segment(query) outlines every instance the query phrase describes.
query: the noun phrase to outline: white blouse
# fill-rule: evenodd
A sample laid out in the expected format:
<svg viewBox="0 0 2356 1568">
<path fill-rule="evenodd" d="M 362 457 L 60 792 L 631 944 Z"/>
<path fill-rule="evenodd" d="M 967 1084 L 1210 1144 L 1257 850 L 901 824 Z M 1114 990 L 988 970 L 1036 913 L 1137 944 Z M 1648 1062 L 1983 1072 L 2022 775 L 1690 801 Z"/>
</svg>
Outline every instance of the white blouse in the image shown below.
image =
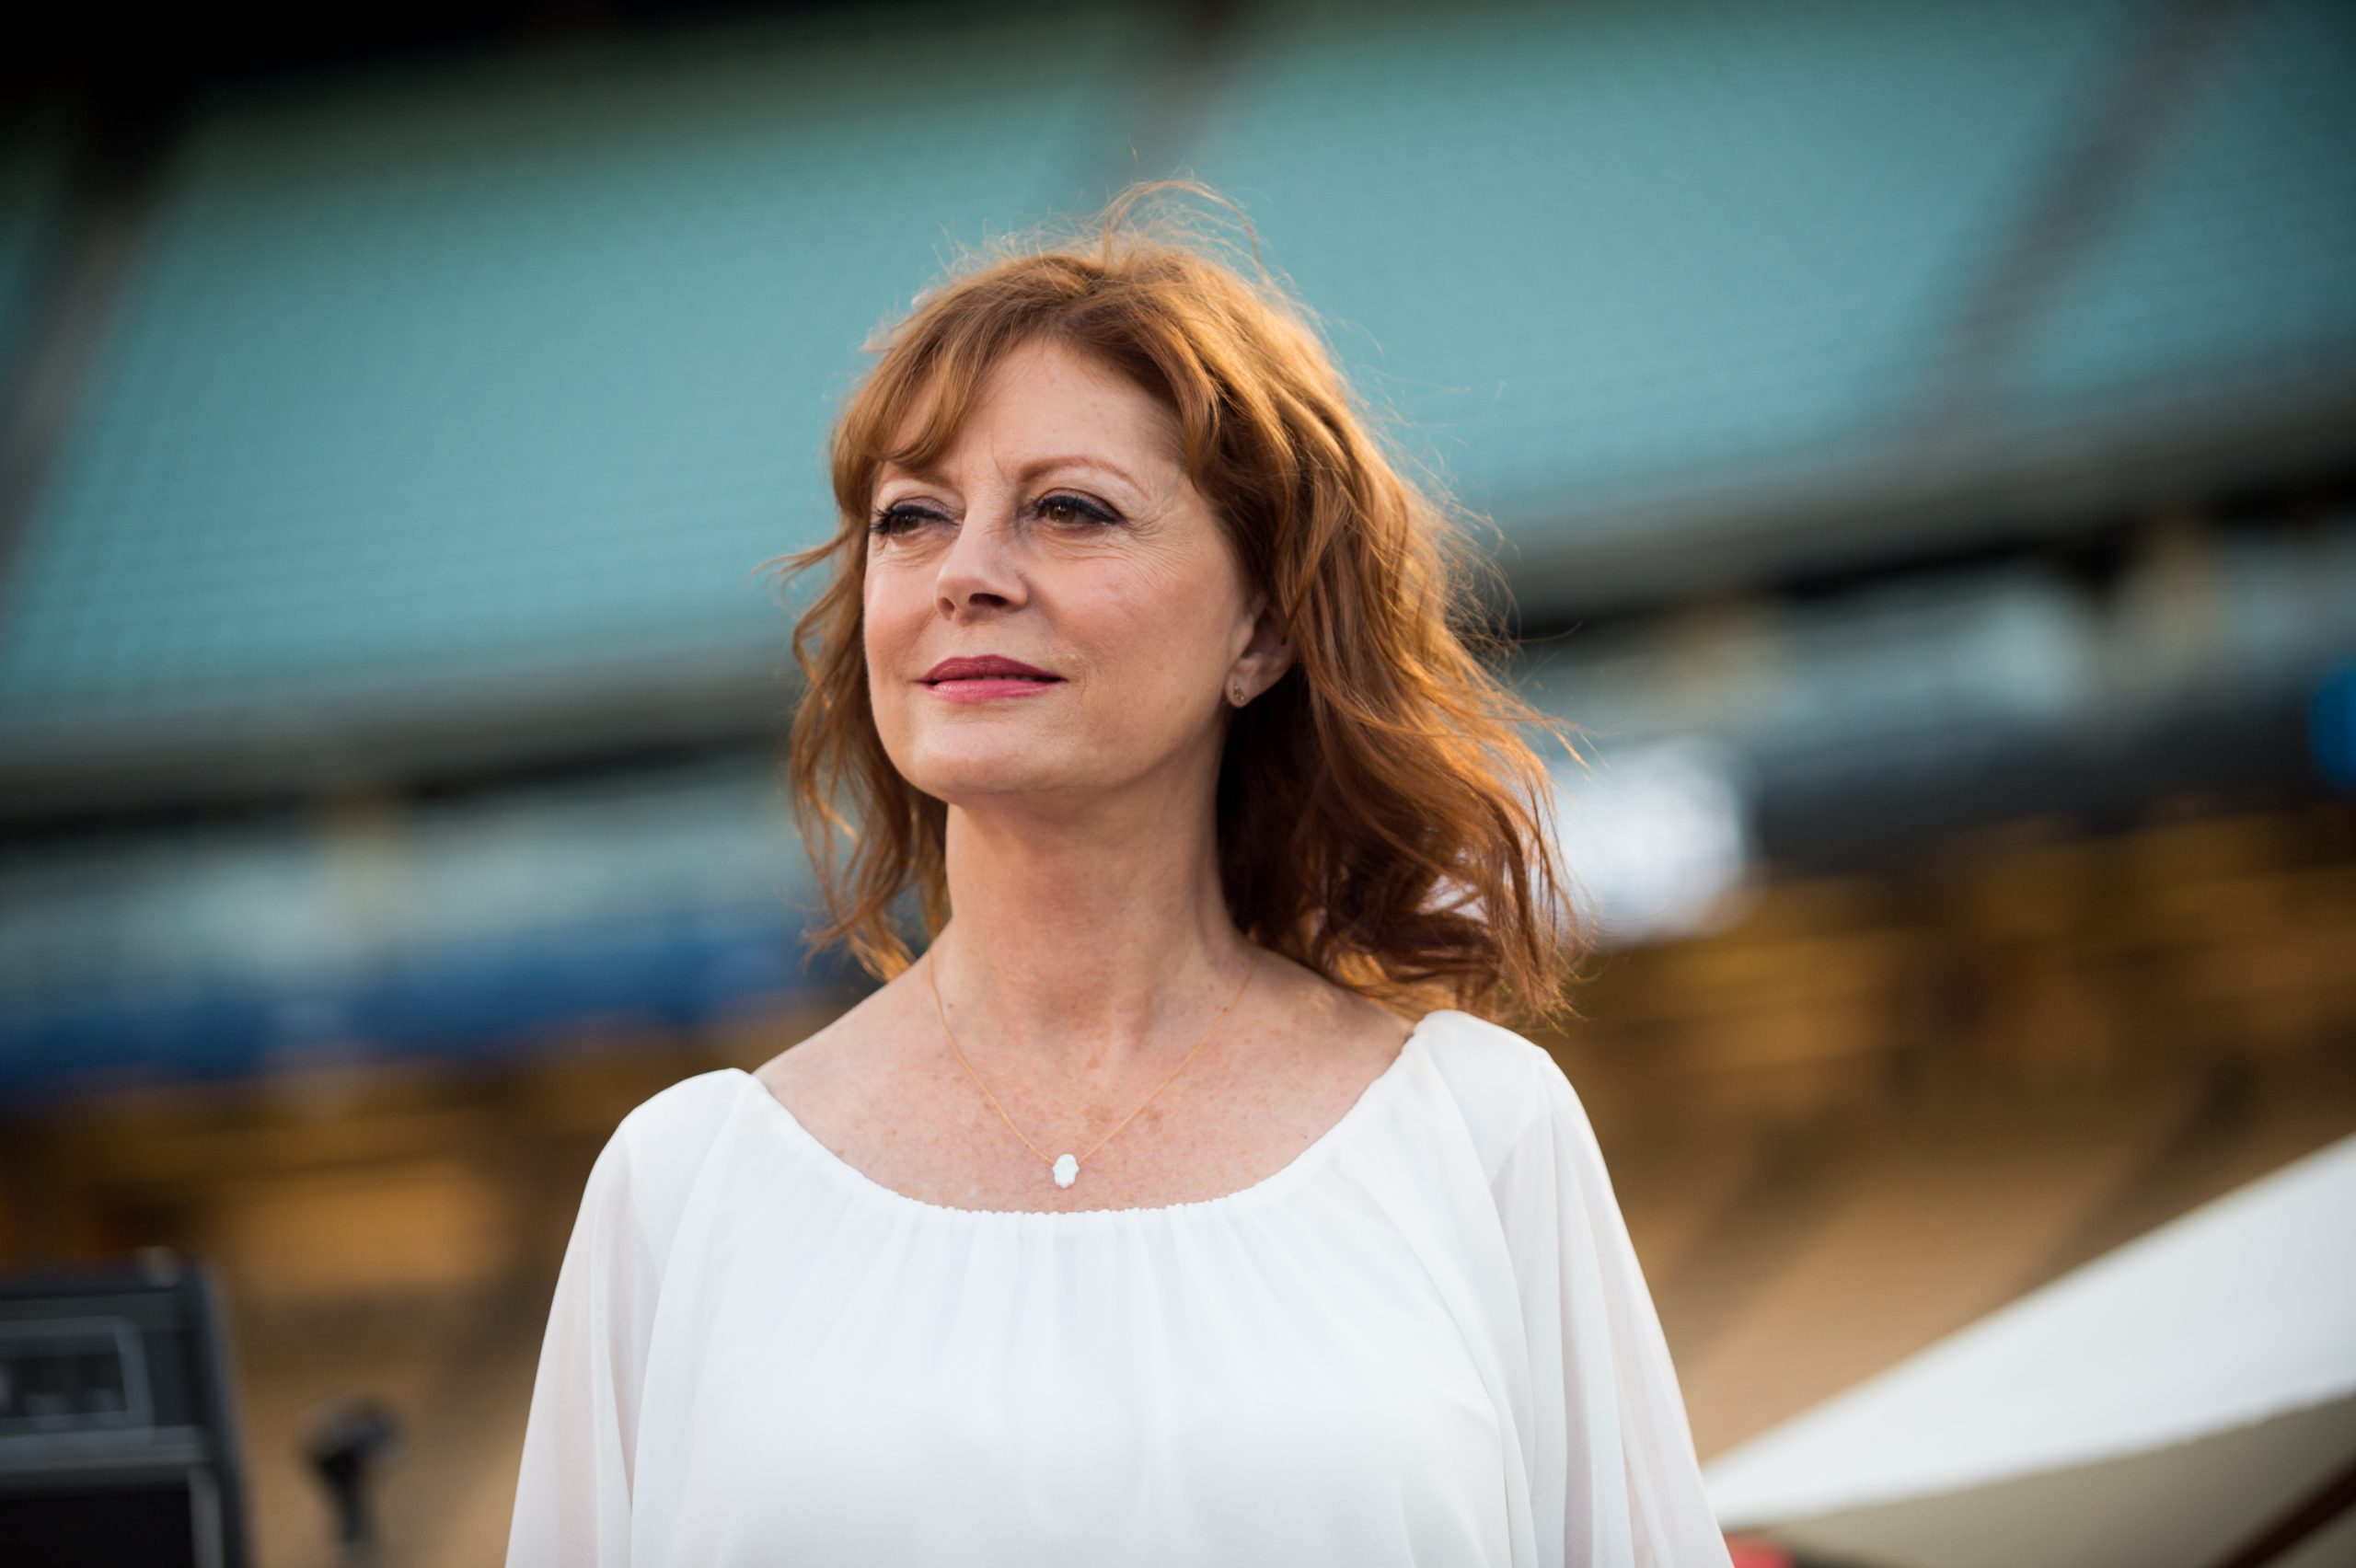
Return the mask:
<svg viewBox="0 0 2356 1568">
<path fill-rule="evenodd" d="M 1423 1017 L 1396 1059 L 1326 1133 L 1276 1174 L 1228 1196 L 1167 1206 L 1063 1212 L 970 1210 L 932 1205 L 882 1186 L 830 1151 L 748 1072 L 714 1069 L 662 1090 L 625 1116 L 593 1166 L 555 1290 L 531 1403 L 508 1551 L 508 1568 L 678 1565 L 1200 1564 L 1369 1568 L 1729 1563 L 1704 1493 L 1672 1363 L 1584 1108 L 1553 1056 L 1519 1034 L 1461 1010 Z"/>
</svg>

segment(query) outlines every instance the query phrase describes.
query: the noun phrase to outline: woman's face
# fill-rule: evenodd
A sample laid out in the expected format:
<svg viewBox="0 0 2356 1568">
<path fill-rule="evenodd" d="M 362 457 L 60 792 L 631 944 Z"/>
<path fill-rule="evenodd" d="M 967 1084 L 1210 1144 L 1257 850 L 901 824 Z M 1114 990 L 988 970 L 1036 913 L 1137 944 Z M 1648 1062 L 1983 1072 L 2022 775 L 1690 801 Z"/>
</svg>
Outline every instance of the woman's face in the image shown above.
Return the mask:
<svg viewBox="0 0 2356 1568">
<path fill-rule="evenodd" d="M 885 752 L 914 788 L 955 805 L 1023 795 L 1061 803 L 1135 787 L 1177 788 L 1215 779 L 1230 681 L 1254 696 L 1281 674 L 1288 653 L 1272 629 L 1255 637 L 1255 608 L 1218 522 L 1181 468 L 1174 419 L 1148 393 L 1093 359 L 1045 340 L 1012 351 L 994 369 L 955 443 L 922 474 L 885 465 L 877 477 L 864 585 L 864 646 L 872 709 Z M 999 674 L 952 661 L 1009 661 L 1036 674 Z"/>
</svg>

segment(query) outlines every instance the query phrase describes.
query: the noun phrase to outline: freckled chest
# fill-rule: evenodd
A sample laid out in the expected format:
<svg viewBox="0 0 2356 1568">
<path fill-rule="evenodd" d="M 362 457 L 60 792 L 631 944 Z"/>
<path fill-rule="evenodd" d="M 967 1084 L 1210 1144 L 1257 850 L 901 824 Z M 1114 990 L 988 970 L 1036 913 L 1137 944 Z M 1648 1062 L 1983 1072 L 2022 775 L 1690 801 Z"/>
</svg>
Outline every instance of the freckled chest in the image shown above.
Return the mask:
<svg viewBox="0 0 2356 1568">
<path fill-rule="evenodd" d="M 880 1050 L 846 1073 L 837 1062 L 809 1062 L 798 1072 L 783 1070 L 799 1052 L 789 1052 L 762 1074 L 765 1086 L 830 1150 L 870 1179 L 904 1195 L 952 1207 L 1048 1211 L 1114 1207 L 1153 1207 L 1217 1198 L 1252 1186 L 1289 1164 L 1335 1123 L 1388 1064 L 1396 1043 L 1385 1051 L 1234 1051 L 1190 1084 L 1200 1059 L 1138 1110 L 1157 1079 L 1103 1093 L 1056 1096 L 1029 1085 L 990 1085 L 1010 1118 L 1046 1156 L 1078 1156 L 1079 1171 L 1069 1187 L 1059 1186 L 1048 1161 L 1027 1147 L 957 1065 L 916 1049 L 907 1055 Z"/>
</svg>

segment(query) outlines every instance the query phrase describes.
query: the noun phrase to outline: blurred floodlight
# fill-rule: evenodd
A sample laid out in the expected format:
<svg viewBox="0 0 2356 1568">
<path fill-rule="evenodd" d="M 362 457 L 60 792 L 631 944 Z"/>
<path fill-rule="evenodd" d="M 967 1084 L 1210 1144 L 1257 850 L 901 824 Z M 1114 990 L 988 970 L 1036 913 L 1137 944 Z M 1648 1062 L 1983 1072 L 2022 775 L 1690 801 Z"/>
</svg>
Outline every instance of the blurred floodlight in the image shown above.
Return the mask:
<svg viewBox="0 0 2356 1568">
<path fill-rule="evenodd" d="M 1586 896 L 1602 944 L 1620 945 L 1691 934 L 1720 925 L 1734 913 L 1751 858 L 1751 839 L 1736 761 L 1727 747 L 1701 737 L 1683 737 L 1602 753 L 1588 770 L 1556 765 L 1559 842 L 1571 874 Z"/>
</svg>

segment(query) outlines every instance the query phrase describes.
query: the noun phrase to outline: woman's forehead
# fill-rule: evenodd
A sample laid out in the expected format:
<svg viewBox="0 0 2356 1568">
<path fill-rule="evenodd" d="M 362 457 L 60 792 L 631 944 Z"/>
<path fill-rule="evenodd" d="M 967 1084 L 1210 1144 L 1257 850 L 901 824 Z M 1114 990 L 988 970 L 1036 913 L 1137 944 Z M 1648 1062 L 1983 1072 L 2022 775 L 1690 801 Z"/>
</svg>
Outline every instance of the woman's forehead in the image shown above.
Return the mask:
<svg viewBox="0 0 2356 1568">
<path fill-rule="evenodd" d="M 1051 340 L 1036 340 L 1008 349 L 969 389 L 958 389 L 938 375 L 917 388 L 878 466 L 878 478 L 899 473 L 927 475 L 968 455 L 1020 468 L 1043 467 L 1048 459 L 1092 460 L 1143 486 L 1177 462 L 1183 445 L 1175 413 L 1136 381 L 1103 359 Z M 941 407 L 943 397 L 954 398 L 958 406 Z"/>
</svg>

